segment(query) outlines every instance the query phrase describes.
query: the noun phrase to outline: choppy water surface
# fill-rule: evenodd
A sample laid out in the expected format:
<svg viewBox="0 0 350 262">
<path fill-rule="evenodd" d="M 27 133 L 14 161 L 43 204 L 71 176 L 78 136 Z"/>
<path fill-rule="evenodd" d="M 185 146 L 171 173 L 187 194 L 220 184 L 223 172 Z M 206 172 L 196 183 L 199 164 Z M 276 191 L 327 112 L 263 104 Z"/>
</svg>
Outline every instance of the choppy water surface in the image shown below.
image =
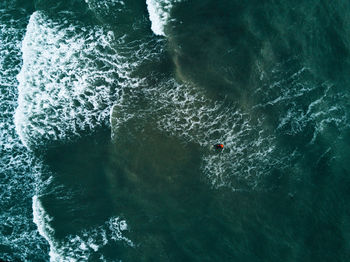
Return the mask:
<svg viewBox="0 0 350 262">
<path fill-rule="evenodd" d="M 108 0 L 77 0 L 73 1 L 36 1 L 32 2 L 8 1 L 0 3 L 1 127 L 1 204 L 0 259 L 13 261 L 348 261 L 350 252 L 349 208 L 350 98 L 348 77 L 350 44 L 349 4 L 341 1 L 330 2 L 320 1 L 293 3 L 289 1 L 269 1 L 265 2 L 158 0 L 136 1 Z M 212 145 L 219 142 L 226 146 L 222 152 L 214 150 Z"/>
</svg>

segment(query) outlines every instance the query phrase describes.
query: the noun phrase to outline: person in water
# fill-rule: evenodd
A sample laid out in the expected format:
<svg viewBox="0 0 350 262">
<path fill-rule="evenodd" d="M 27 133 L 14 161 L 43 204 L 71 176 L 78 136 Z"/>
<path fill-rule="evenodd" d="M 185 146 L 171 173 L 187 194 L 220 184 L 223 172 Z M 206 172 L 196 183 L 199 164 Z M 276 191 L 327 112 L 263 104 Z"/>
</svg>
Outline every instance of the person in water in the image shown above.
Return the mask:
<svg viewBox="0 0 350 262">
<path fill-rule="evenodd" d="M 215 144 L 214 147 L 215 149 L 222 150 L 224 147 L 224 145 L 222 144 Z"/>
</svg>

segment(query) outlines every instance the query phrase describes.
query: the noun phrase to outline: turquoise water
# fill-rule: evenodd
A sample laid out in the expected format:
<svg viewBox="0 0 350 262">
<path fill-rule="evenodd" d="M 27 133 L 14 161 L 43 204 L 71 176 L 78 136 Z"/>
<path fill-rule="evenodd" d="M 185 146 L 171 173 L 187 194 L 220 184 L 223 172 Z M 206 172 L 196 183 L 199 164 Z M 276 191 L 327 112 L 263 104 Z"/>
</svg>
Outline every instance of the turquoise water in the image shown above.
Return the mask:
<svg viewBox="0 0 350 262">
<path fill-rule="evenodd" d="M 1 120 L 0 125 L 1 150 L 0 259 L 11 261 L 348 261 L 350 252 L 349 198 L 350 110 L 348 70 L 349 66 L 350 38 L 349 4 L 341 1 L 266 2 L 158 0 L 137 1 L 107 0 L 69 1 L 5 1 L 0 3 Z M 226 146 L 219 153 L 211 146 L 221 142 Z"/>
</svg>

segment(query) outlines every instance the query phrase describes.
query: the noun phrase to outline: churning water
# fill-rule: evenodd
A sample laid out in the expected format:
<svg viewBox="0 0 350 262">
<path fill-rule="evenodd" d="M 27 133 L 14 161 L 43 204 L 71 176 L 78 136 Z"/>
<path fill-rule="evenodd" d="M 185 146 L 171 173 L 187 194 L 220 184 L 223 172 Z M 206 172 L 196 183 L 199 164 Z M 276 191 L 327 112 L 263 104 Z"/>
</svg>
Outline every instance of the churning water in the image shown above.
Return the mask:
<svg viewBox="0 0 350 262">
<path fill-rule="evenodd" d="M 152 0 L 128 1 L 124 0 L 22 1 L 6 0 L 0 3 L 0 69 L 1 100 L 0 139 L 1 146 L 0 259 L 14 261 L 348 261 L 350 252 L 350 94 L 348 74 L 350 66 L 350 4 L 342 1 L 272 1 Z M 219 152 L 212 147 L 218 142 L 226 146 Z"/>
</svg>

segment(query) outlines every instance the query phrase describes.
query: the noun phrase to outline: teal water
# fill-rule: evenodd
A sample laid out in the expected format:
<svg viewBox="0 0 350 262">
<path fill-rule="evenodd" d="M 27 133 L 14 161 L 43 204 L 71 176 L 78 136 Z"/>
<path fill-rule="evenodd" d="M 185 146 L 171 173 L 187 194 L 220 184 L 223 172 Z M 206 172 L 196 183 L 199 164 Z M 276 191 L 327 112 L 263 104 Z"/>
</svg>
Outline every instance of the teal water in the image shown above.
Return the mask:
<svg viewBox="0 0 350 262">
<path fill-rule="evenodd" d="M 0 259 L 11 261 L 348 261 L 350 257 L 350 215 L 349 211 L 350 99 L 348 74 L 350 47 L 349 3 L 341 1 L 300 1 L 296 3 L 289 1 L 222 1 L 150 0 L 144 1 L 76 0 L 72 1 L 7 1 L 0 3 L 1 72 L 0 77 L 2 115 L 0 125 L 1 150 Z M 212 148 L 214 143 L 223 143 L 226 147 L 220 153 Z"/>
</svg>

